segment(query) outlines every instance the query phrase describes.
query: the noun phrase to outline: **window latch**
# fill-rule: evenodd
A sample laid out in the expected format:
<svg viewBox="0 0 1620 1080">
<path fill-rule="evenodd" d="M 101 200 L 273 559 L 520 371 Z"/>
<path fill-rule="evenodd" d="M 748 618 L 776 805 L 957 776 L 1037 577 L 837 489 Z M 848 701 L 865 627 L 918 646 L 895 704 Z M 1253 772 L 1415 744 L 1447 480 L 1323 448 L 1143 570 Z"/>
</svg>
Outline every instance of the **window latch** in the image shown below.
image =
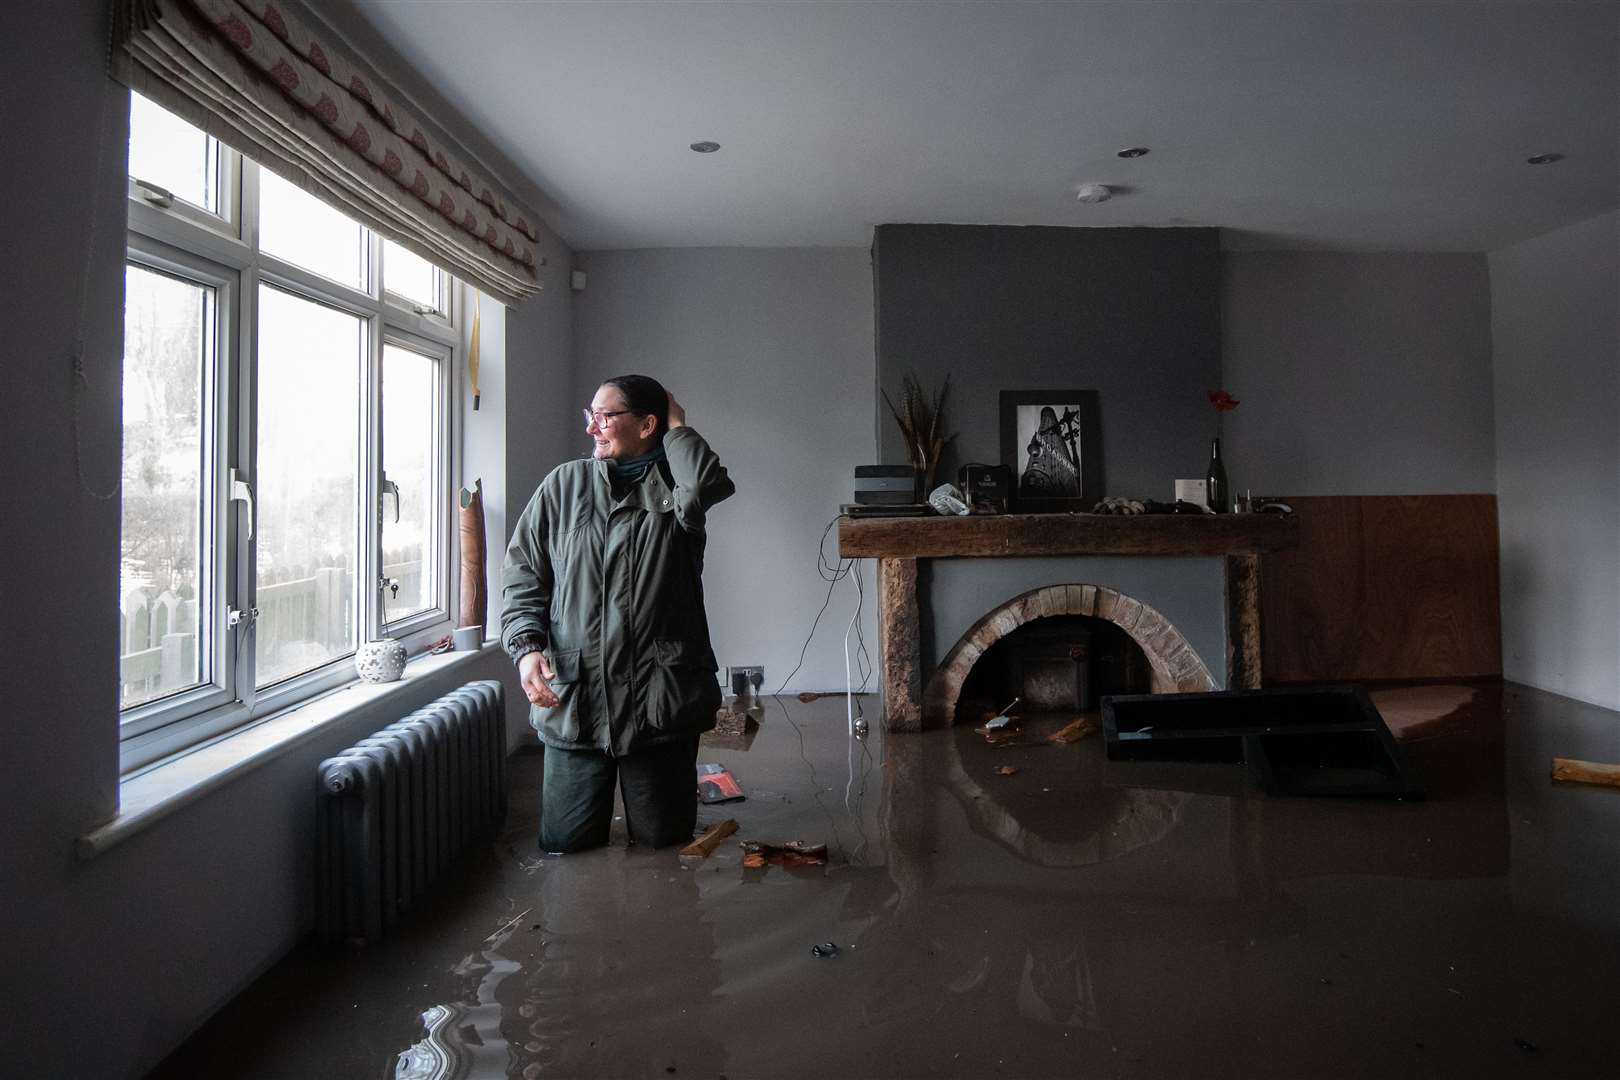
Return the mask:
<svg viewBox="0 0 1620 1080">
<path fill-rule="evenodd" d="M 254 623 L 259 615 L 259 610 L 256 606 L 245 610 L 233 609 L 228 612 L 228 626 L 232 628 L 244 625 L 250 625 Z"/>
<path fill-rule="evenodd" d="M 393 495 L 395 503 L 395 523 L 400 522 L 400 490 L 397 484 L 385 478 L 381 481 L 380 499 L 385 500 L 389 493 Z"/>
<path fill-rule="evenodd" d="M 160 208 L 166 209 L 173 206 L 175 197 L 171 191 L 150 181 L 134 178 L 134 182 L 142 191 L 143 197 L 150 203 Z"/>
<path fill-rule="evenodd" d="M 391 591 L 391 595 L 393 599 L 397 599 L 400 583 L 398 578 L 384 576 L 379 578 L 378 586 L 379 590 L 387 589 Z"/>
<path fill-rule="evenodd" d="M 229 473 L 229 483 L 230 487 L 229 500 L 245 502 L 247 507 L 247 539 L 252 540 L 254 531 L 254 502 L 252 490 L 248 482 L 240 478 L 237 468 L 230 468 Z"/>
</svg>

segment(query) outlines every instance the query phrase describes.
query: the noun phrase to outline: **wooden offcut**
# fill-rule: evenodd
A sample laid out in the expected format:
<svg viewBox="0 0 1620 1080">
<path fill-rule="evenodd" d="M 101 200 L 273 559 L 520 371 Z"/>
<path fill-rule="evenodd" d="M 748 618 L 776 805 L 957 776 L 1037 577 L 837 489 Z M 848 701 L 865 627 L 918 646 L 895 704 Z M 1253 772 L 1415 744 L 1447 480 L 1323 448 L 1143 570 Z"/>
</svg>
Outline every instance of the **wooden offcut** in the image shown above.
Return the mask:
<svg viewBox="0 0 1620 1080">
<path fill-rule="evenodd" d="M 737 832 L 738 824 L 735 819 L 728 818 L 711 826 L 698 838 L 679 851 L 680 858 L 700 861 L 707 858 L 725 838 Z"/>
<path fill-rule="evenodd" d="M 1620 788 L 1620 764 L 1602 763 L 1557 757 L 1553 759 L 1551 776 L 1555 780 Z"/>
</svg>

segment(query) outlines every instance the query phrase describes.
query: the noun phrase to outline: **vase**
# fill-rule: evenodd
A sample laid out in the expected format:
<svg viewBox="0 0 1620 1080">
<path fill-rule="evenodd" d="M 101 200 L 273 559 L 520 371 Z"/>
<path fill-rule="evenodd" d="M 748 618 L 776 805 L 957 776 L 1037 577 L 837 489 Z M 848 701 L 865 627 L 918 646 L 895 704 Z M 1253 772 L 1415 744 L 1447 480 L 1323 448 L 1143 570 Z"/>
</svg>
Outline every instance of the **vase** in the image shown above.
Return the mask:
<svg viewBox="0 0 1620 1080">
<path fill-rule="evenodd" d="M 459 627 L 478 627 L 481 636 L 487 620 L 487 592 L 485 574 L 487 548 L 480 479 L 476 481 L 472 490 L 462 487 L 459 499 L 459 528 L 461 563 L 460 616 Z"/>
<path fill-rule="evenodd" d="M 399 680 L 402 676 L 406 662 L 406 649 L 402 642 L 392 639 L 382 639 L 362 643 L 356 652 L 355 665 L 357 673 L 362 680 L 373 683 L 385 683 Z"/>
</svg>

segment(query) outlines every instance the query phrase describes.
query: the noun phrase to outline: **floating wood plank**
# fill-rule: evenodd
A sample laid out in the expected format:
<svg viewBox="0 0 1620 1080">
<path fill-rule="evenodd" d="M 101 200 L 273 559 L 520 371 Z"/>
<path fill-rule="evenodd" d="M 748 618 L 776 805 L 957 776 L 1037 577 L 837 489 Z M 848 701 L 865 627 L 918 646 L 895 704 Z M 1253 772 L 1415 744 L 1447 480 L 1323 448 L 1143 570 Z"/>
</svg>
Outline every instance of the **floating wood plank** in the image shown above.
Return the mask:
<svg viewBox="0 0 1620 1080">
<path fill-rule="evenodd" d="M 1555 757 L 1552 764 L 1552 778 L 1556 780 L 1615 787 L 1620 787 L 1620 764 L 1599 763 L 1580 760 Z"/>
<path fill-rule="evenodd" d="M 701 836 L 682 849 L 679 854 L 682 860 L 702 861 L 712 853 L 722 840 L 738 831 L 738 824 L 736 820 L 728 818 L 712 826 Z"/>
<path fill-rule="evenodd" d="M 1121 516 L 1078 514 L 1020 515 L 1016 514 L 915 518 L 882 518 L 840 521 L 838 534 L 840 557 L 908 558 L 1143 555 L 1155 556 L 1214 556 L 1259 553 L 1289 547 L 1295 542 L 1297 527 L 1291 516 L 1270 514 Z"/>
</svg>

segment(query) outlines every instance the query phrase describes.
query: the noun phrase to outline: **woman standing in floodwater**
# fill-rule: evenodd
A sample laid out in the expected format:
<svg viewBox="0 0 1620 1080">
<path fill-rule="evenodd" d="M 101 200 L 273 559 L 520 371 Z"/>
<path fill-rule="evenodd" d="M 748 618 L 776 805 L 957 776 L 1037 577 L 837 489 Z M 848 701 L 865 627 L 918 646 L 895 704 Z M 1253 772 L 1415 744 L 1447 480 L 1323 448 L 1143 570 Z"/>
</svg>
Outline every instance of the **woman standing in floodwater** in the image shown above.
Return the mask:
<svg viewBox="0 0 1620 1080">
<path fill-rule="evenodd" d="M 609 839 L 615 779 L 621 790 L 631 842 L 657 847 L 690 840 L 696 820 L 695 764 L 699 735 L 713 727 L 721 698 L 701 590 L 707 511 L 736 490 L 715 452 L 686 421 L 684 410 L 654 378 L 628 374 L 604 382 L 583 414 L 594 444 L 591 459 L 566 462 L 546 476 L 516 524 L 503 568 L 502 642 L 519 671 L 534 726 L 545 746 L 540 835 L 541 850 L 565 853 L 602 845 Z"/>
</svg>

